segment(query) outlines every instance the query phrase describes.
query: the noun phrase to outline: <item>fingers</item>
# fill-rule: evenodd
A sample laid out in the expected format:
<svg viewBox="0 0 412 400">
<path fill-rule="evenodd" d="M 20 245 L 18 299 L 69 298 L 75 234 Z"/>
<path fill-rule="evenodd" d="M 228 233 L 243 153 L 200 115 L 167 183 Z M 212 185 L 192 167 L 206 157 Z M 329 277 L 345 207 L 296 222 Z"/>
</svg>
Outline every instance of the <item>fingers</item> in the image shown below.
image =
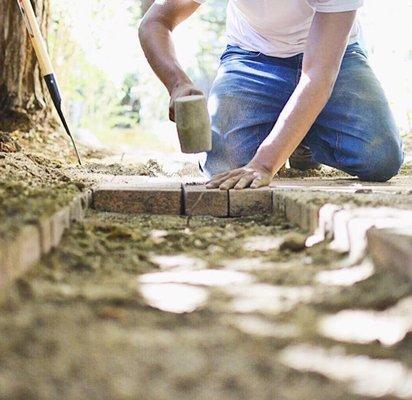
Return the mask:
<svg viewBox="0 0 412 400">
<path fill-rule="evenodd" d="M 236 170 L 229 171 L 222 173 L 218 174 L 212 177 L 212 179 L 207 183 L 206 187 L 209 188 L 218 188 L 224 182 L 229 179 L 239 175 L 242 171 L 238 169 Z"/>
<path fill-rule="evenodd" d="M 220 184 L 219 189 L 222 190 L 228 190 L 234 188 L 241 178 L 240 176 L 236 176 L 226 180 L 222 183 Z"/>
<path fill-rule="evenodd" d="M 251 171 L 244 168 L 234 170 L 232 171 L 226 172 L 216 175 L 207 183 L 206 187 L 209 189 L 213 189 L 218 188 L 222 190 L 228 190 L 233 189 L 240 190 L 249 187 L 253 189 L 258 188 L 269 185 L 271 178 L 270 176 L 266 174 L 261 172 Z"/>
<path fill-rule="evenodd" d="M 249 187 L 252 182 L 254 181 L 254 176 L 251 174 L 249 174 L 242 177 L 241 178 L 235 186 L 234 189 L 238 190 L 243 189 Z"/>
<path fill-rule="evenodd" d="M 217 174 L 212 177 L 211 182 L 225 177 L 228 177 L 237 172 L 239 170 L 230 170 L 232 171 L 228 171 L 221 173 Z"/>
<path fill-rule="evenodd" d="M 218 179 L 214 179 L 208 183 L 206 187 L 209 188 L 221 188 L 222 190 L 222 184 L 232 179 L 237 179 L 238 181 L 238 175 L 234 175 L 228 174 Z"/>
<path fill-rule="evenodd" d="M 254 189 L 266 186 L 268 186 L 270 182 L 270 178 L 263 176 L 257 176 L 259 177 L 254 178 L 251 184 L 250 185 L 251 188 Z"/>
</svg>

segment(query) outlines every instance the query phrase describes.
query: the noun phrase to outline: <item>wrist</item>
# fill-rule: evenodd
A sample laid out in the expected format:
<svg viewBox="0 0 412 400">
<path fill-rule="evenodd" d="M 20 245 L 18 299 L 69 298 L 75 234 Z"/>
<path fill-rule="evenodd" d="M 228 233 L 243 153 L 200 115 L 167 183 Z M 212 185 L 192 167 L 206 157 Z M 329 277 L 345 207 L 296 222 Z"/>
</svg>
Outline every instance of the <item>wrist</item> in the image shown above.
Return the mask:
<svg viewBox="0 0 412 400">
<path fill-rule="evenodd" d="M 250 163 L 250 164 L 258 166 L 260 169 L 264 169 L 267 173 L 274 175 L 277 171 L 276 170 L 276 163 L 273 159 L 273 155 L 272 157 L 268 157 L 267 155 L 263 153 L 258 151 L 252 159 Z"/>
<path fill-rule="evenodd" d="M 174 92 L 178 91 L 181 87 L 187 86 L 189 85 L 193 85 L 191 79 L 184 73 L 180 75 L 175 77 L 167 86 L 167 90 L 168 90 L 170 96 L 172 96 Z"/>
</svg>

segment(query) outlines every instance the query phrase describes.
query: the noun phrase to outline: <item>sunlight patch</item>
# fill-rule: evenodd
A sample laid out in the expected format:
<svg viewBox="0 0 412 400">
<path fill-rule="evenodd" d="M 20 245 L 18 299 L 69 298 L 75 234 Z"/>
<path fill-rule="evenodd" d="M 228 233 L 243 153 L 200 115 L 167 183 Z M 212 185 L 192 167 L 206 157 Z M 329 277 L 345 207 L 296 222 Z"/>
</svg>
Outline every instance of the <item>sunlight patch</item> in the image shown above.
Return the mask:
<svg viewBox="0 0 412 400">
<path fill-rule="evenodd" d="M 396 396 L 403 399 L 410 399 L 412 395 L 412 371 L 408 369 L 400 362 L 394 360 L 374 359 L 364 355 L 346 355 L 342 348 L 336 348 L 329 350 L 319 347 L 303 344 L 301 345 L 291 346 L 282 351 L 280 355 L 280 361 L 291 368 L 301 371 L 314 372 L 322 374 L 330 379 L 345 382 L 350 385 L 351 390 L 360 395 L 380 398 L 386 396 Z"/>
<path fill-rule="evenodd" d="M 357 283 L 367 279 L 374 274 L 374 265 L 369 261 L 357 266 L 353 267 L 327 271 L 321 271 L 317 273 L 316 277 L 316 281 L 322 284 L 332 286 L 351 286 Z"/>
<path fill-rule="evenodd" d="M 254 280 L 251 275 L 242 272 L 218 270 L 208 269 L 210 270 L 192 271 L 187 271 L 165 272 L 144 274 L 139 279 L 139 283 L 178 283 L 194 285 L 209 286 L 217 286 L 215 287 L 231 285 L 250 283 Z"/>
<path fill-rule="evenodd" d="M 400 302 L 395 306 L 383 312 L 359 310 L 345 310 L 333 315 L 327 316 L 322 318 L 319 324 L 319 330 L 322 335 L 339 341 L 365 344 L 378 341 L 385 346 L 392 346 L 403 340 L 408 332 L 412 331 L 412 296 Z"/>
<path fill-rule="evenodd" d="M 225 292 L 234 298 L 229 306 L 232 311 L 242 313 L 247 313 L 258 312 L 272 314 L 276 315 L 280 313 L 289 311 L 294 307 L 300 303 L 306 303 L 312 300 L 314 293 L 314 289 L 310 287 L 306 286 L 295 287 L 279 286 L 258 283 L 246 286 L 234 286 L 225 288 Z"/>
<path fill-rule="evenodd" d="M 252 236 L 244 241 L 243 247 L 245 251 L 260 251 L 265 252 L 278 249 L 284 238 L 279 237 L 269 236 Z"/>
<path fill-rule="evenodd" d="M 173 313 L 186 313 L 195 311 L 198 308 L 206 304 L 208 297 L 208 293 L 206 289 L 182 284 L 145 284 L 140 287 L 139 290 L 147 304 L 160 310 Z"/>
<path fill-rule="evenodd" d="M 229 324 L 242 332 L 252 336 L 263 337 L 272 337 L 281 339 L 284 338 L 290 338 L 295 337 L 299 335 L 299 330 L 295 325 L 282 323 L 271 322 L 263 318 L 258 316 L 246 315 L 236 316 L 228 320 Z"/>
<path fill-rule="evenodd" d="M 284 264 L 276 263 L 265 260 L 261 258 L 256 257 L 254 258 L 243 258 L 231 259 L 225 260 L 221 262 L 225 269 L 229 270 L 242 271 L 249 271 L 268 270 L 272 270 L 279 269 L 279 267 L 283 268 Z"/>
<path fill-rule="evenodd" d="M 182 254 L 178 255 L 153 255 L 150 257 L 150 261 L 155 264 L 158 265 L 161 270 L 197 270 L 207 268 L 207 262 L 201 259 L 194 257 L 192 257 Z"/>
</svg>

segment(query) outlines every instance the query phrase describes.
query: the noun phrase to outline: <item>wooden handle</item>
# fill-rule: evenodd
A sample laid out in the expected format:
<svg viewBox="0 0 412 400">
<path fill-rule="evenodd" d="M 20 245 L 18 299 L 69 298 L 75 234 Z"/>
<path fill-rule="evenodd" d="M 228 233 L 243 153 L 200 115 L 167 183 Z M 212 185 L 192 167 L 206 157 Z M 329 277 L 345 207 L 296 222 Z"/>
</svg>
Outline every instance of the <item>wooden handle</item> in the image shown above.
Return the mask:
<svg viewBox="0 0 412 400">
<path fill-rule="evenodd" d="M 53 69 L 46 45 L 40 30 L 40 28 L 37 20 L 32 6 L 30 0 L 17 0 L 20 9 L 22 14 L 33 46 L 40 66 L 41 71 L 43 76 L 53 74 Z"/>
</svg>

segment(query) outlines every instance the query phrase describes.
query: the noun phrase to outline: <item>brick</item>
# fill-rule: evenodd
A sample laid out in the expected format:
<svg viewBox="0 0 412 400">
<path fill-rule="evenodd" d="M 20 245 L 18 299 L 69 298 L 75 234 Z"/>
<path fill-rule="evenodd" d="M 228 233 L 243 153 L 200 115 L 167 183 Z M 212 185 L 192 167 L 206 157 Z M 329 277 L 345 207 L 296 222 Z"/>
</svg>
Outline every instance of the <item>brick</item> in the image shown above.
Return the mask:
<svg viewBox="0 0 412 400">
<path fill-rule="evenodd" d="M 81 194 L 80 196 L 78 196 L 71 202 L 70 207 L 70 221 L 73 222 L 78 222 L 83 220 L 84 219 L 87 202 L 87 198 L 86 200 Z"/>
<path fill-rule="evenodd" d="M 100 187 L 95 190 L 93 196 L 93 206 L 96 210 L 101 211 L 121 213 L 142 214 L 175 215 L 182 215 L 182 191 L 181 184 L 171 183 L 161 183 L 157 184 L 154 182 L 149 187 L 145 184 L 116 186 L 118 185 Z"/>
<path fill-rule="evenodd" d="M 272 191 L 273 203 L 272 204 L 273 211 L 276 215 L 285 217 L 285 208 L 286 196 L 282 193 L 277 192 L 279 191 Z"/>
<path fill-rule="evenodd" d="M 268 188 L 264 188 L 260 189 L 231 190 L 229 190 L 229 214 L 231 217 L 248 216 L 262 214 L 268 214 L 273 212 L 272 190 Z"/>
<path fill-rule="evenodd" d="M 87 189 L 82 195 L 82 204 L 84 211 L 92 206 L 93 198 L 93 192 L 91 189 Z"/>
<path fill-rule="evenodd" d="M 43 254 L 47 254 L 53 247 L 52 223 L 52 221 L 51 217 L 41 217 L 37 223 L 37 225 L 39 229 L 40 236 L 41 252 Z"/>
<path fill-rule="evenodd" d="M 0 286 L 3 286 L 29 269 L 33 265 L 40 260 L 41 254 L 41 250 L 40 233 L 38 227 L 31 225 L 27 225 L 22 227 L 15 237 L 1 240 L 0 245 L 1 258 L 0 259 Z"/>
<path fill-rule="evenodd" d="M 285 212 L 286 218 L 288 221 L 301 227 L 303 217 L 302 206 L 295 198 L 287 197 L 285 203 Z"/>
<path fill-rule="evenodd" d="M 65 207 L 57 212 L 51 217 L 52 235 L 52 247 L 55 248 L 60 244 L 61 240 L 66 229 L 68 229 L 70 225 L 70 211 L 69 207 Z"/>
<path fill-rule="evenodd" d="M 373 228 L 368 231 L 367 234 L 368 251 L 376 267 L 397 272 L 412 282 L 412 227 L 407 228 L 403 228 L 381 229 Z"/>
<path fill-rule="evenodd" d="M 193 185 L 185 185 L 183 188 L 185 211 L 185 215 L 194 216 L 204 216 L 227 217 L 229 214 L 229 198 L 228 191 L 225 191 L 217 189 L 207 189 L 203 186 Z"/>
<path fill-rule="evenodd" d="M 309 204 L 307 214 L 308 212 L 308 228 L 310 233 L 315 233 L 319 226 L 319 219 L 320 207 L 316 205 L 312 204 Z"/>
<path fill-rule="evenodd" d="M 343 252 L 354 251 L 355 249 L 366 248 L 366 233 L 368 229 L 374 226 L 378 228 L 403 227 L 411 225 L 412 217 L 412 211 L 408 210 L 404 210 L 385 207 L 359 207 L 361 208 L 347 209 L 336 212 L 333 216 L 333 238 L 332 247 L 334 250 Z"/>
<path fill-rule="evenodd" d="M 8 272 L 10 268 L 9 254 L 10 242 L 2 238 L 0 238 L 0 288 L 1 288 L 7 283 L 8 279 Z"/>
</svg>

